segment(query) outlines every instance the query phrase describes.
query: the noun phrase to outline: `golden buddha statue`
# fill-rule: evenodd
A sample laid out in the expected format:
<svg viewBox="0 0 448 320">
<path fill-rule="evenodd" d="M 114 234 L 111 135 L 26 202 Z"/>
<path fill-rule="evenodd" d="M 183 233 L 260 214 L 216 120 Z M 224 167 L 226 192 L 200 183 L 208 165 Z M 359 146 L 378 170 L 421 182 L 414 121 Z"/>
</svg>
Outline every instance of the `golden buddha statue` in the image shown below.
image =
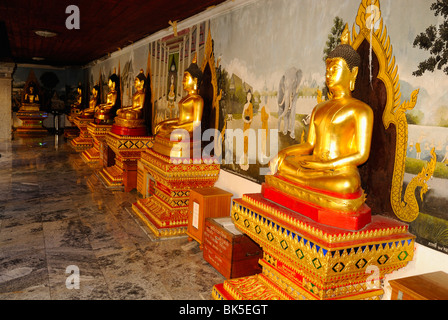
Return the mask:
<svg viewBox="0 0 448 320">
<path fill-rule="evenodd" d="M 132 99 L 132 105 L 120 108 L 117 112 L 117 116 L 115 118 L 115 124 L 119 126 L 128 127 L 136 127 L 144 125 L 143 113 L 144 103 L 145 103 L 146 85 L 147 79 L 142 70 L 140 72 L 135 79 L 134 86 L 136 91 Z"/>
<path fill-rule="evenodd" d="M 77 109 L 81 107 L 82 101 L 82 88 L 80 84 L 77 89 L 77 94 L 75 102 L 73 103 L 71 107 L 74 109 Z"/>
<path fill-rule="evenodd" d="M 362 192 L 360 175 L 357 167 L 366 162 L 369 157 L 373 126 L 373 111 L 368 105 L 352 97 L 351 93 L 354 89 L 358 71 L 361 61 L 359 54 L 348 44 L 341 44 L 329 55 L 326 61 L 326 83 L 329 90 L 329 100 L 319 103 L 312 112 L 307 142 L 291 146 L 279 152 L 277 157 L 271 161 L 270 166 L 272 172 L 277 172 L 276 177 L 284 178 L 283 181 L 292 182 L 288 186 L 289 190 L 303 187 L 307 190 L 311 190 L 328 194 L 351 195 Z M 366 198 L 362 195 L 356 206 L 349 209 L 357 210 Z M 332 209 L 343 209 L 343 206 Z"/>
<path fill-rule="evenodd" d="M 34 83 L 31 83 L 28 88 L 26 93 L 25 94 L 24 98 L 24 102 L 28 104 L 38 104 L 39 102 L 39 97 L 38 93 L 35 92 L 35 87 Z"/>
<path fill-rule="evenodd" d="M 38 93 L 36 91 L 36 85 L 32 82 L 30 82 L 28 86 L 25 90 L 25 96 L 24 94 L 22 105 L 19 111 L 39 111 L 40 109 L 40 101 Z"/>
<path fill-rule="evenodd" d="M 187 131 L 191 138 L 193 132 L 196 128 L 200 128 L 204 104 L 203 98 L 198 94 L 198 90 L 202 76 L 202 72 L 196 63 L 196 58 L 195 58 L 189 68 L 184 72 L 183 85 L 184 90 L 187 91 L 187 95 L 180 100 L 178 104 L 179 112 L 179 118 L 167 120 L 160 123 L 155 127 L 155 134 L 170 139 L 171 133 L 177 129 L 182 129 Z"/>
<path fill-rule="evenodd" d="M 170 119 L 157 124 L 154 130 L 156 136 L 153 150 L 163 155 L 173 158 L 181 158 L 194 156 L 196 150 L 200 150 L 201 146 L 201 140 L 194 141 L 194 132 L 201 133 L 201 123 L 204 105 L 204 100 L 198 93 L 200 83 L 202 79 L 202 71 L 197 65 L 195 56 L 190 66 L 185 70 L 183 78 L 183 87 L 187 94 L 179 101 L 178 105 L 179 117 L 175 119 Z M 188 133 L 187 137 L 184 133 Z"/>
<path fill-rule="evenodd" d="M 120 86 L 119 82 L 119 78 L 114 72 L 109 78 L 108 83 L 109 91 L 106 98 L 106 103 L 98 105 L 95 112 L 94 116 L 96 121 L 104 123 L 111 123 L 116 114 L 117 109 L 120 107 L 120 97 L 119 92 Z"/>
<path fill-rule="evenodd" d="M 82 116 L 90 118 L 93 118 L 96 110 L 99 99 L 98 95 L 99 91 L 99 85 L 95 85 L 92 89 L 91 96 L 89 103 L 89 107 L 83 110 L 81 113 Z"/>
</svg>

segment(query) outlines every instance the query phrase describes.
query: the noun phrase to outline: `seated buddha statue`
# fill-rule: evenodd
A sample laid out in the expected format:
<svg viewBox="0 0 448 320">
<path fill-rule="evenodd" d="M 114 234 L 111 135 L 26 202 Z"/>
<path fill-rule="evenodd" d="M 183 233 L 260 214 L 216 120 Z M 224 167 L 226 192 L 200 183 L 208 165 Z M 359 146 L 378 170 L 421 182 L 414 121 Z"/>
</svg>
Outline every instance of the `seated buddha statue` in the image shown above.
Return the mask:
<svg viewBox="0 0 448 320">
<path fill-rule="evenodd" d="M 80 84 L 77 89 L 77 95 L 75 101 L 71 106 L 70 111 L 70 116 L 75 116 L 80 114 L 81 113 L 82 101 L 82 87 Z"/>
<path fill-rule="evenodd" d="M 81 115 L 87 118 L 93 118 L 97 107 L 98 102 L 99 98 L 98 100 L 99 85 L 95 85 L 92 89 L 91 96 L 88 108 L 84 109 L 81 113 Z"/>
<path fill-rule="evenodd" d="M 195 58 L 187 70 L 185 70 L 182 83 L 185 91 L 187 91 L 187 95 L 180 100 L 178 104 L 179 112 L 179 117 L 175 119 L 169 119 L 158 124 L 155 128 L 155 134 L 160 137 L 164 137 L 169 140 L 172 132 L 177 129 L 181 129 L 186 130 L 193 138 L 193 132 L 196 128 L 200 128 L 204 104 L 202 97 L 198 94 L 198 90 L 202 77 L 202 72 L 198 66 Z"/>
<path fill-rule="evenodd" d="M 313 110 L 309 126 L 308 138 L 306 142 L 288 147 L 280 151 L 277 157 L 270 162 L 271 171 L 276 173 L 275 177 L 279 177 L 288 183 L 289 192 L 293 188 L 305 187 L 305 190 L 311 190 L 328 194 L 348 195 L 362 192 L 360 175 L 357 167 L 366 162 L 369 156 L 373 126 L 373 111 L 368 105 L 352 97 L 361 61 L 359 54 L 348 44 L 341 44 L 332 51 L 326 60 L 326 84 L 329 90 L 329 99 L 318 104 Z M 362 203 L 366 199 L 362 195 Z"/>
<path fill-rule="evenodd" d="M 75 102 L 73 103 L 71 107 L 74 108 L 79 108 L 81 106 L 82 102 L 82 88 L 80 84 L 77 89 L 77 94 Z"/>
<path fill-rule="evenodd" d="M 132 105 L 123 107 L 118 110 L 116 114 L 115 121 L 116 124 L 125 127 L 135 127 L 143 124 L 143 110 L 145 101 L 146 83 L 147 79 L 142 70 L 141 69 L 135 80 L 134 84 L 136 91 L 132 98 Z M 141 121 L 135 121 L 139 119 Z"/>
<path fill-rule="evenodd" d="M 40 101 L 38 93 L 36 92 L 36 88 L 34 83 L 32 81 L 27 88 L 25 90 L 25 94 L 23 100 L 22 106 L 21 107 L 21 111 L 39 111 L 40 107 Z"/>
<path fill-rule="evenodd" d="M 95 118 L 95 122 L 104 123 L 111 123 L 116 114 L 116 111 L 119 107 L 120 102 L 119 89 L 120 85 L 119 84 L 119 78 L 114 72 L 109 78 L 108 83 L 109 91 L 106 98 L 106 103 L 98 105 L 95 112 L 94 116 Z"/>
<path fill-rule="evenodd" d="M 30 86 L 29 86 L 26 94 L 24 99 L 25 101 L 25 103 L 34 104 L 39 102 L 39 95 L 35 92 L 35 88 L 34 84 L 30 84 Z"/>
</svg>

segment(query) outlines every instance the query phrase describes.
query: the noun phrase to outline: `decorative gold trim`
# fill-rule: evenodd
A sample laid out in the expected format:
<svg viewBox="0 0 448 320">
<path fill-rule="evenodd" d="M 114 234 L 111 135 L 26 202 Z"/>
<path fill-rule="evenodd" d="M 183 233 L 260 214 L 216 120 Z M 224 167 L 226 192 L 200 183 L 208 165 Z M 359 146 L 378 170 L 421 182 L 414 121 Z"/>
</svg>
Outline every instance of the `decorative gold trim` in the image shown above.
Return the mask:
<svg viewBox="0 0 448 320">
<path fill-rule="evenodd" d="M 336 211 L 352 213 L 357 211 L 364 203 L 366 198 L 364 192 L 358 198 L 354 199 L 343 199 L 324 194 L 320 192 L 315 192 L 309 189 L 306 189 L 299 186 L 291 183 L 285 180 L 281 180 L 277 177 L 273 176 L 266 176 L 265 179 L 266 184 L 273 187 L 294 197 L 309 203 L 317 203 L 321 206 L 325 208 L 330 208 Z"/>
<path fill-rule="evenodd" d="M 278 209 L 267 202 L 259 201 L 249 195 L 243 195 L 242 201 L 254 207 L 248 209 L 258 213 L 264 211 L 276 218 L 284 225 L 293 225 L 301 232 L 305 232 L 330 244 L 340 244 L 349 241 L 357 241 L 374 238 L 387 236 L 391 236 L 408 232 L 408 226 L 396 226 L 398 227 L 380 229 L 372 231 L 372 230 L 354 232 L 343 230 L 341 228 L 341 233 L 333 235 L 326 233 L 321 229 L 312 226 L 295 217 L 291 216 L 283 211 Z M 240 210 L 239 206 L 245 204 L 240 203 L 240 200 L 236 199 L 233 203 L 233 210 L 239 212 Z"/>
<path fill-rule="evenodd" d="M 262 247 L 264 254 L 263 261 L 267 262 L 278 271 L 281 270 L 285 273 L 288 280 L 302 278 L 317 288 L 313 291 L 317 297 L 319 289 L 326 292 L 321 294 L 321 299 L 328 295 L 339 295 L 339 292 L 329 292 L 338 287 L 352 287 L 354 291 L 362 292 L 362 288 L 356 290 L 356 285 L 366 282 L 369 274 L 366 270 L 368 266 L 377 265 L 379 272 L 379 278 L 383 279 L 386 274 L 404 267 L 413 259 L 415 237 L 402 229 L 403 233 L 389 235 L 380 230 L 381 236 L 373 236 L 377 232 L 370 231 L 366 233 L 367 238 L 360 241 L 351 239 L 337 246 L 331 245 L 322 239 L 324 235 L 322 231 L 309 228 L 313 233 L 305 232 L 280 224 L 272 219 L 265 210 L 256 210 L 238 199 L 233 201 L 232 212 L 232 219 L 238 229 L 245 233 Z M 304 283 L 299 284 L 305 288 Z"/>
<path fill-rule="evenodd" d="M 415 191 L 416 187 L 422 187 L 421 197 L 428 189 L 426 182 L 430 179 L 434 172 L 436 160 L 435 153 L 432 151 L 432 159 L 426 168 L 408 184 L 403 201 L 402 194 L 408 136 L 408 126 L 405 112 L 414 109 L 417 99 L 419 90 L 416 90 L 412 93 L 410 101 L 401 102 L 401 93 L 398 72 L 398 66 L 396 66 L 395 59 L 392 55 L 392 46 L 381 13 L 379 0 L 362 0 L 357 14 L 356 21 L 353 25 L 352 36 L 349 44 L 356 50 L 361 44 L 365 40 L 369 42 L 378 59 L 380 67 L 378 79 L 382 80 L 386 88 L 387 94 L 387 102 L 385 110 L 383 114 L 383 123 L 386 130 L 392 124 L 395 126 L 397 135 L 394 169 L 390 198 L 392 207 L 395 214 L 399 219 L 408 222 L 412 222 L 418 217 L 419 211 L 419 207 L 415 195 Z M 356 24 L 359 28 L 359 34 L 356 30 Z M 348 33 L 348 26 L 346 30 Z"/>
</svg>

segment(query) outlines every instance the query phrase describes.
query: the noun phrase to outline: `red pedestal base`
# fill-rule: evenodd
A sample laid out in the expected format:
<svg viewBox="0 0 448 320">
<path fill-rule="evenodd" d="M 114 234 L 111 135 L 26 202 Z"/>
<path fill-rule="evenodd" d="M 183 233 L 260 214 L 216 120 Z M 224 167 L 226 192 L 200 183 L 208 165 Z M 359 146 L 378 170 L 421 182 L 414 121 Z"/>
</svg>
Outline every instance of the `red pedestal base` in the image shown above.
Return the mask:
<svg viewBox="0 0 448 320">
<path fill-rule="evenodd" d="M 359 230 L 361 229 L 371 222 L 371 209 L 365 204 L 355 212 L 348 213 L 344 212 L 336 211 L 313 204 L 307 203 L 267 185 L 263 183 L 262 190 L 263 198 L 274 202 L 310 218 L 315 221 L 322 224 L 349 230 Z"/>
<path fill-rule="evenodd" d="M 147 134 L 147 130 L 146 126 L 139 127 L 135 128 L 131 128 L 118 126 L 114 124 L 112 127 L 111 132 L 118 135 L 123 136 L 146 136 Z"/>
</svg>

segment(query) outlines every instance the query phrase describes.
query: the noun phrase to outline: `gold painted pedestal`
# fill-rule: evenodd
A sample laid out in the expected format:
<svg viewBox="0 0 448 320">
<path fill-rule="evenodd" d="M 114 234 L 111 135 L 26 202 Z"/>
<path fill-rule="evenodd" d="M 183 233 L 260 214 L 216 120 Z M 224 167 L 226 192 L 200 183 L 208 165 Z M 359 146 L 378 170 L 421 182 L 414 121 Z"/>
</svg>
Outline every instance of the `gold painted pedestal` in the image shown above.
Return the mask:
<svg viewBox="0 0 448 320">
<path fill-rule="evenodd" d="M 93 147 L 93 139 L 89 132 L 87 128 L 89 124 L 93 122 L 95 118 L 86 118 L 81 116 L 74 118 L 74 121 L 75 125 L 79 128 L 80 132 L 79 136 L 78 137 L 71 140 L 71 145 L 74 149 L 74 150 L 78 152 L 82 152 Z"/>
<path fill-rule="evenodd" d="M 133 204 L 132 208 L 134 213 L 141 218 L 157 238 L 163 238 L 186 235 L 188 224 L 188 206 L 190 189 L 195 188 L 202 188 L 213 187 L 219 176 L 220 165 L 201 159 L 189 159 L 171 158 L 165 155 L 160 154 L 152 148 L 146 150 L 138 163 L 138 179 L 137 190 L 144 198 Z M 155 146 L 158 143 L 156 136 Z"/>
<path fill-rule="evenodd" d="M 103 162 L 101 156 L 101 150 L 103 150 L 103 143 L 106 143 L 105 140 L 106 135 L 111 131 L 112 125 L 97 124 L 93 122 L 88 124 L 87 129 L 90 135 L 93 139 L 93 147 L 87 150 L 83 151 L 82 156 L 83 160 L 87 163 L 93 165 L 98 164 L 102 165 Z"/>
<path fill-rule="evenodd" d="M 407 225 L 392 219 L 381 216 L 373 216 L 370 224 L 358 231 L 350 231 L 330 226 L 326 226 L 264 198 L 262 194 L 249 194 L 233 201 L 231 216 L 237 228 L 248 235 L 263 248 L 263 258 L 259 262 L 262 267 L 262 273 L 251 277 L 228 280 L 221 284 L 214 286 L 212 294 L 215 299 L 230 300 L 308 299 L 313 300 L 363 299 L 379 299 L 383 292 L 381 283 L 385 275 L 406 266 L 413 258 L 415 236 L 409 233 Z"/>
<path fill-rule="evenodd" d="M 72 108 L 69 115 L 68 114 L 67 118 L 69 122 L 69 126 L 65 126 L 64 131 L 64 138 L 69 139 L 73 139 L 79 136 L 80 132 L 79 128 L 76 126 L 74 121 L 76 117 L 77 117 L 81 114 L 82 110 L 77 108 Z"/>
<path fill-rule="evenodd" d="M 22 106 L 17 113 L 17 117 L 22 121 L 22 125 L 17 128 L 17 133 L 20 135 L 45 135 L 49 132 L 42 126 L 43 122 L 48 116 L 46 112 L 40 111 L 39 105 L 35 104 L 23 103 Z"/>
<path fill-rule="evenodd" d="M 146 149 L 151 147 L 153 143 L 153 138 L 149 136 L 124 136 L 116 134 L 112 132 L 108 132 L 104 139 L 108 147 L 103 149 L 104 157 L 109 157 L 113 153 L 115 158 L 113 166 L 105 167 L 97 173 L 107 188 L 116 188 L 123 189 L 126 193 L 137 187 L 137 162 L 140 158 L 143 151 Z M 107 163 L 111 162 L 110 159 L 103 159 L 103 163 Z M 113 152 L 106 151 L 105 149 L 111 150 Z"/>
</svg>

